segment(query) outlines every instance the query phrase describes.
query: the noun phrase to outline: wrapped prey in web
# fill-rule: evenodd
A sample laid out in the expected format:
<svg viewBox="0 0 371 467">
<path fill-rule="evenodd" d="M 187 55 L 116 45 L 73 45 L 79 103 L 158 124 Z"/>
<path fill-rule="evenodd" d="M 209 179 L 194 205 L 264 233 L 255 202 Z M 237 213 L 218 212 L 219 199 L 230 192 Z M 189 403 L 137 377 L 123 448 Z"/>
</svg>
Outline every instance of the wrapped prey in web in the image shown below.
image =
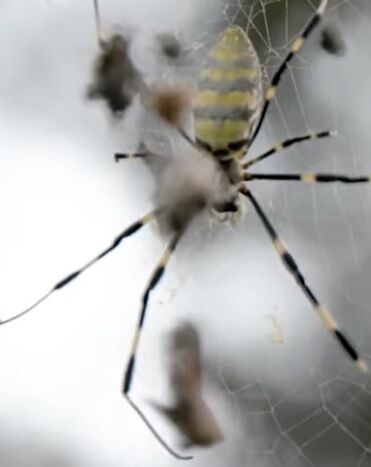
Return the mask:
<svg viewBox="0 0 371 467">
<path fill-rule="evenodd" d="M 203 394 L 201 348 L 199 335 L 195 327 L 189 323 L 184 323 L 175 329 L 171 336 L 169 350 L 171 355 L 170 374 L 171 387 L 174 394 L 174 402 L 172 406 L 164 406 L 153 403 L 151 404 L 175 425 L 185 438 L 184 446 L 188 447 L 193 446 L 209 446 L 219 442 L 223 439 L 222 431 L 211 409 L 207 403 Z"/>
<path fill-rule="evenodd" d="M 131 104 L 134 97 L 140 91 L 144 84 L 141 74 L 134 65 L 129 54 L 129 39 L 120 34 L 114 34 L 109 39 L 100 41 L 100 52 L 96 60 L 94 68 L 93 79 L 87 91 L 87 97 L 90 99 L 100 99 L 104 100 L 112 114 L 117 117 L 121 117 Z"/>
</svg>

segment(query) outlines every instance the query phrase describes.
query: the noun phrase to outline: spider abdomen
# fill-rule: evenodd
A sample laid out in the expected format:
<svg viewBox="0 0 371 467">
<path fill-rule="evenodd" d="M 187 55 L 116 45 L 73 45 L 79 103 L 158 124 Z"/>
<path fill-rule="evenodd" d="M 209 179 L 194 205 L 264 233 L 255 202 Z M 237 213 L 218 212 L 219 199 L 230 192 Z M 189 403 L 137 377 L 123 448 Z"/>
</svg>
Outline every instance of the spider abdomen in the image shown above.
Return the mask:
<svg viewBox="0 0 371 467">
<path fill-rule="evenodd" d="M 246 149 L 248 140 L 260 111 L 263 99 L 262 90 L 262 78 L 260 64 L 257 54 L 250 40 L 244 31 L 239 26 L 233 26 L 225 29 L 221 34 L 217 42 L 208 55 L 198 83 L 198 95 L 194 111 L 195 125 L 195 133 L 197 142 L 218 158 L 224 159 L 237 156 Z"/>
</svg>

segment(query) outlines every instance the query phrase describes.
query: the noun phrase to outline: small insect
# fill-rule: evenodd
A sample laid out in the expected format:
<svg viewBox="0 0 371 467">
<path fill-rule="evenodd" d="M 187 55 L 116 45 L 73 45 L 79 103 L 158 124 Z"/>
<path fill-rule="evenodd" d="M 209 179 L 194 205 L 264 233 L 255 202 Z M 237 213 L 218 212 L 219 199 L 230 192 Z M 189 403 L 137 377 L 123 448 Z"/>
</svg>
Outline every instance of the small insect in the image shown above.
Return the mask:
<svg viewBox="0 0 371 467">
<path fill-rule="evenodd" d="M 209 446 L 222 440 L 223 436 L 220 428 L 211 410 L 205 401 L 202 392 L 202 370 L 200 338 L 196 329 L 191 323 L 185 323 L 173 331 L 169 350 L 171 357 L 171 368 L 170 372 L 171 384 L 175 397 L 175 402 L 172 408 L 153 403 L 151 404 L 176 425 L 186 439 L 184 446 L 188 447 L 194 445 Z"/>
<path fill-rule="evenodd" d="M 321 36 L 321 45 L 324 50 L 329 53 L 333 55 L 341 56 L 345 55 L 346 51 L 346 45 L 341 32 L 339 26 L 333 23 L 327 25 L 322 31 Z"/>
<path fill-rule="evenodd" d="M 114 116 L 122 116 L 127 109 L 131 104 L 134 97 L 140 91 L 143 84 L 141 75 L 134 65 L 129 54 L 129 40 L 120 34 L 113 34 L 109 39 L 104 39 L 101 31 L 99 11 L 97 0 L 94 3 L 95 8 L 97 28 L 97 37 L 100 48 L 100 53 L 96 60 L 94 72 L 94 76 L 92 84 L 88 88 L 87 97 L 91 99 L 103 99 Z"/>
<path fill-rule="evenodd" d="M 282 262 L 294 279 L 325 327 L 329 331 L 361 371 L 368 371 L 367 364 L 339 327 L 333 316 L 321 303 L 308 285 L 295 260 L 281 241 L 274 227 L 250 188 L 251 182 L 259 180 L 296 181 L 307 183 L 370 183 L 370 176 L 350 177 L 346 175 L 315 173 L 283 174 L 273 174 L 250 172 L 252 166 L 293 145 L 309 140 L 330 137 L 333 133 L 326 131 L 298 136 L 276 144 L 269 150 L 244 162 L 243 159 L 259 132 L 271 103 L 276 94 L 278 86 L 291 60 L 302 48 L 305 41 L 324 15 L 328 0 L 321 0 L 314 14 L 300 35 L 293 41 L 290 50 L 273 76 L 269 86 L 263 91 L 260 64 L 253 45 L 242 29 L 236 26 L 228 27 L 220 36 L 208 56 L 205 67 L 201 72 L 198 97 L 194 111 L 196 143 L 180 127 L 179 113 L 165 105 L 161 106 L 168 121 L 198 152 L 180 163 L 176 159 L 167 165 L 158 184 L 155 209 L 132 224 L 119 234 L 108 247 L 90 261 L 55 284 L 50 290 L 27 309 L 1 322 L 1 325 L 12 322 L 29 313 L 53 294 L 68 285 L 88 269 L 113 251 L 126 240 L 151 222 L 159 221 L 170 238 L 167 246 L 152 273 L 142 295 L 138 321 L 123 379 L 123 395 L 158 440 L 172 455 L 180 459 L 190 459 L 173 451 L 162 439 L 130 396 L 130 390 L 133 384 L 139 344 L 151 293 L 159 284 L 173 254 L 191 222 L 201 213 L 216 210 L 222 213 L 230 213 L 239 210 L 242 199 L 247 199 L 254 209 Z"/>
</svg>

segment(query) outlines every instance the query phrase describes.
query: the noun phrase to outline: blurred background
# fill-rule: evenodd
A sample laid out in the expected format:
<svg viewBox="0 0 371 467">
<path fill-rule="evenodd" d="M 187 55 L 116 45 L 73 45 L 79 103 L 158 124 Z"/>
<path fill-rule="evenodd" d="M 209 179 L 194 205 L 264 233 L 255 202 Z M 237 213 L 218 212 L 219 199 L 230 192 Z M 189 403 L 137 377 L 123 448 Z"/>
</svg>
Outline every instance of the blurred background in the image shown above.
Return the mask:
<svg viewBox="0 0 371 467">
<path fill-rule="evenodd" d="M 225 441 L 213 448 L 192 450 L 194 466 L 215 465 L 266 467 L 371 467 L 371 377 L 359 374 L 322 327 L 297 286 L 279 262 L 254 212 L 248 208 L 241 223 L 231 227 L 200 219 L 190 229 L 152 300 L 141 344 L 133 396 L 174 447 L 180 437 L 147 403 L 152 400 L 163 401 L 169 396 L 167 368 L 166 339 L 171 329 L 186 318 L 198 327 L 208 371 L 215 384 L 209 401 L 224 430 Z M 153 176 L 139 160 L 114 164 L 113 153 L 135 149 L 141 134 L 161 147 L 176 144 L 176 135 L 152 121 L 146 123 L 135 104 L 120 123 L 112 120 L 101 102 L 87 101 L 85 95 L 97 49 L 92 1 L 32 0 L 2 0 L 0 4 L 1 31 L 0 76 L 0 318 L 4 319 L 22 310 L 61 278 L 103 249 L 119 231 L 152 208 Z M 165 244 L 155 227 L 148 227 L 29 316 L 0 329 L 0 467 L 109 467 L 177 464 L 159 445 L 121 396 L 121 382 L 144 285 Z M 370 70 L 371 6 L 368 0 L 331 0 L 323 23 L 310 38 L 297 59 L 293 60 L 250 155 L 258 154 L 278 141 L 314 130 L 337 130 L 338 137 L 303 144 L 265 162 L 258 169 L 263 172 L 326 171 L 355 175 L 371 173 L 369 121 L 371 104 Z M 320 299 L 327 305 L 371 365 L 370 279 L 371 275 L 370 229 L 371 225 L 370 190 L 367 186 L 306 185 L 255 181 L 254 191 Z M 205 52 L 225 25 L 238 24 L 247 29 L 262 61 L 266 83 L 317 6 L 319 0 L 183 0 L 100 0 L 104 31 L 122 28 L 132 34 L 131 57 L 149 82 L 160 83 L 167 79 L 195 82 Z M 180 33 L 190 52 L 183 64 L 168 64 L 155 45 L 154 35 L 163 32 Z M 331 55 L 320 47 L 322 28 L 336 24 L 347 47 L 343 56 Z"/>
</svg>

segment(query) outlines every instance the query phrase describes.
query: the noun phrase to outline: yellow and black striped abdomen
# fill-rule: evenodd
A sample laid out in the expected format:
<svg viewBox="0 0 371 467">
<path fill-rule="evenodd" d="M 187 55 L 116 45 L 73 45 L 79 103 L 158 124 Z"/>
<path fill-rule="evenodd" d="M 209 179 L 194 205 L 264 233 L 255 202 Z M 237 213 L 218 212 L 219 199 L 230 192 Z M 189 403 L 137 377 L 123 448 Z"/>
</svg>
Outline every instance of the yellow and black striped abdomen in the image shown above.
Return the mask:
<svg viewBox="0 0 371 467">
<path fill-rule="evenodd" d="M 249 38 L 240 27 L 234 26 L 225 29 L 221 34 L 216 44 L 209 53 L 198 83 L 198 95 L 194 111 L 195 127 L 195 134 L 197 142 L 217 157 L 226 158 L 237 154 L 246 147 L 246 143 L 252 131 L 262 105 L 262 80 L 260 64 L 257 54 Z"/>
</svg>

